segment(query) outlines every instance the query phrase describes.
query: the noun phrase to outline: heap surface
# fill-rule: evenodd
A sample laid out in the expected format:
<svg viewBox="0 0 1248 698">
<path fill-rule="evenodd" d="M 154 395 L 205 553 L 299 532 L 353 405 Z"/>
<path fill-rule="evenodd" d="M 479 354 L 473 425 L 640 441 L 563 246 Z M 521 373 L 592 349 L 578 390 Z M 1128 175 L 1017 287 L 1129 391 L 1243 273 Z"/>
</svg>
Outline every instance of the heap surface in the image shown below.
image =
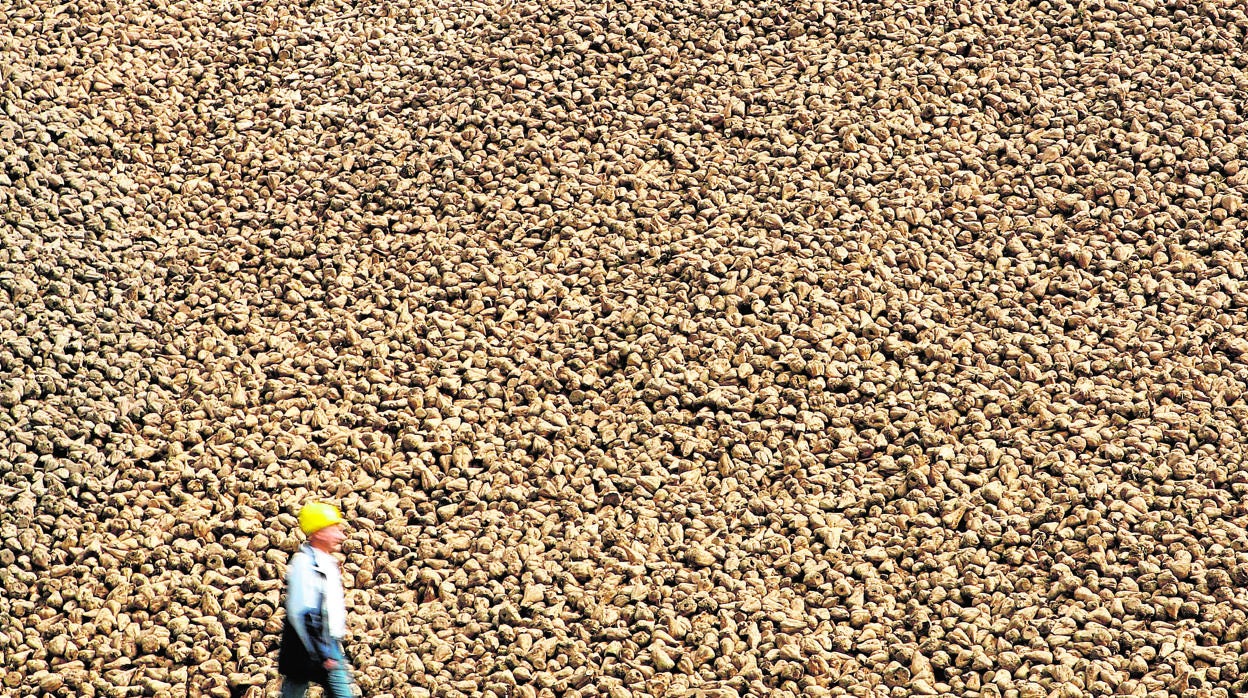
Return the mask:
<svg viewBox="0 0 1248 698">
<path fill-rule="evenodd" d="M 343 564 L 359 680 L 368 696 L 956 695 L 960 696 L 1241 695 L 1248 575 L 1244 456 L 1248 352 L 1244 247 L 1245 11 L 1237 2 L 878 2 L 623 3 L 445 2 L 20 2 L 0 6 L 0 494 L 0 693 L 15 696 L 227 696 L 236 687 L 273 682 L 283 565 L 296 544 L 294 511 L 313 496 L 340 502 L 353 525 Z"/>
</svg>

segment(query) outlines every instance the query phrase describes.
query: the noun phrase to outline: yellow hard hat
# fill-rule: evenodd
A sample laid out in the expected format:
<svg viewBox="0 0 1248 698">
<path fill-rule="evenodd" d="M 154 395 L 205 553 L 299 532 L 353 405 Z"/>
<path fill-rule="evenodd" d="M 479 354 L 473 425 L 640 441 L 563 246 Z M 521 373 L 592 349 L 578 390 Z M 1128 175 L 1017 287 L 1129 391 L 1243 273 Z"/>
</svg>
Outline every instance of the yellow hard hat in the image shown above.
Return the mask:
<svg viewBox="0 0 1248 698">
<path fill-rule="evenodd" d="M 298 517 L 300 528 L 305 535 L 311 535 L 317 531 L 333 525 L 343 524 L 344 520 L 338 507 L 324 502 L 313 502 L 306 505 L 300 510 Z"/>
</svg>

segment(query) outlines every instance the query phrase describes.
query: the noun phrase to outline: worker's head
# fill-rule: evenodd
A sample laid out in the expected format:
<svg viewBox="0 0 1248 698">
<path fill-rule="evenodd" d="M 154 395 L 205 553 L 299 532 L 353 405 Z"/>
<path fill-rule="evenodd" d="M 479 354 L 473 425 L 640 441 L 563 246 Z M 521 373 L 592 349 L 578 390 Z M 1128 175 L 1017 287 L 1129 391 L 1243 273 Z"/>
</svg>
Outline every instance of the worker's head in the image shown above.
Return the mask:
<svg viewBox="0 0 1248 698">
<path fill-rule="evenodd" d="M 310 544 L 315 547 L 326 552 L 337 552 L 346 536 L 343 530 L 344 520 L 340 510 L 335 506 L 322 502 L 313 502 L 304 506 L 299 513 L 299 522 L 301 531 L 306 535 Z"/>
</svg>

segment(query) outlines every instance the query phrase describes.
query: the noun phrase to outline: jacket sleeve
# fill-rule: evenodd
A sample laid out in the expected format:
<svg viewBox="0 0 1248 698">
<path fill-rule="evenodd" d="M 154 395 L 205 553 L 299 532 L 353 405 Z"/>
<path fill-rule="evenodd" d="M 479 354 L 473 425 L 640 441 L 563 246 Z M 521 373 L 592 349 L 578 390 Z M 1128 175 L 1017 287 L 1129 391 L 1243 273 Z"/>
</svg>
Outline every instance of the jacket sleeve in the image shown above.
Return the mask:
<svg viewBox="0 0 1248 698">
<path fill-rule="evenodd" d="M 324 633 L 324 621 L 320 603 L 322 582 L 312 564 L 310 557 L 305 553 L 299 552 L 292 558 L 287 571 L 287 589 L 286 612 L 292 626 L 311 658 L 319 663 L 331 656 L 331 648 Z"/>
</svg>

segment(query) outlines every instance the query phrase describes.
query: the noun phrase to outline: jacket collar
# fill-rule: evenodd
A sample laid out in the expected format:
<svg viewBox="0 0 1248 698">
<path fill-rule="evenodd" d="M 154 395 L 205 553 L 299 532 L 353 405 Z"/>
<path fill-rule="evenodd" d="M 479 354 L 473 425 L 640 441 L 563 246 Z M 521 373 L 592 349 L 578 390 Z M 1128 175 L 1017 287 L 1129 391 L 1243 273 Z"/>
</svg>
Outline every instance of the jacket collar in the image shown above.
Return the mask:
<svg viewBox="0 0 1248 698">
<path fill-rule="evenodd" d="M 336 569 L 337 567 L 337 560 L 330 554 L 316 548 L 306 541 L 302 544 L 300 549 L 311 557 L 314 566 L 318 566 L 322 563 L 330 565 Z"/>
</svg>

